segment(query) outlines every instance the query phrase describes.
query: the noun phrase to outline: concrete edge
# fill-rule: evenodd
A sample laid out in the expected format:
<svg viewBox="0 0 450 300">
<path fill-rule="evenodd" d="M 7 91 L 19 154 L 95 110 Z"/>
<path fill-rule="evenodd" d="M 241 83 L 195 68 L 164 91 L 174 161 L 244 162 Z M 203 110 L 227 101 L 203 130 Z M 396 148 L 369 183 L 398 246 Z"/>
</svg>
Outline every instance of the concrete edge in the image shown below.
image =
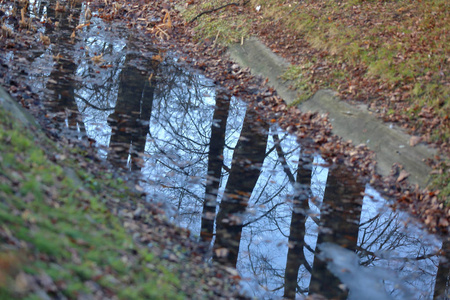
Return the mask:
<svg viewBox="0 0 450 300">
<path fill-rule="evenodd" d="M 0 104 L 4 110 L 10 112 L 13 117 L 19 121 L 25 126 L 30 127 L 34 127 L 38 129 L 41 128 L 33 116 L 15 101 L 4 88 L 0 85 Z"/>
<path fill-rule="evenodd" d="M 410 146 L 411 136 L 407 134 L 392 124 L 385 123 L 372 114 L 364 105 L 354 106 L 340 100 L 332 90 L 320 90 L 308 100 L 297 106 L 301 111 L 310 111 L 328 115 L 329 120 L 333 127 L 333 133 L 346 140 L 350 140 L 354 145 L 365 144 L 376 154 L 377 172 L 383 176 L 389 175 L 393 164 L 398 162 L 410 175 L 408 179 L 410 183 L 417 184 L 422 188 L 428 186 L 431 169 L 424 161 L 437 154 L 437 150 L 422 144 Z M 242 67 L 250 68 L 252 74 L 261 76 L 268 79 L 269 83 L 288 104 L 294 103 L 301 91 L 294 91 L 289 88 L 289 82 L 282 81 L 279 77 L 289 68 L 289 63 L 274 53 L 260 41 L 254 37 L 247 40 L 241 45 L 233 45 L 228 50 L 228 56 Z"/>
</svg>

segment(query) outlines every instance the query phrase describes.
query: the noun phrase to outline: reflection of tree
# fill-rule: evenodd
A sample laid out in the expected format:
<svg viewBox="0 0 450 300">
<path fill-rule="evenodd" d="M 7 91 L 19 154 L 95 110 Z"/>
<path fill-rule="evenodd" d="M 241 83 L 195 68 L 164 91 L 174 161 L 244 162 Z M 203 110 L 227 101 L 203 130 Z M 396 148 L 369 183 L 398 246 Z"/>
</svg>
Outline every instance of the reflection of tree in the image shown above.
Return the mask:
<svg viewBox="0 0 450 300">
<path fill-rule="evenodd" d="M 61 41 L 55 45 L 54 52 L 57 57 L 56 64 L 49 77 L 50 79 L 47 84 L 47 88 L 54 92 L 54 99 L 49 104 L 50 111 L 54 113 L 57 120 L 63 124 L 66 120 L 70 129 L 75 130 L 79 130 L 84 133 L 85 131 L 85 126 L 79 113 L 77 105 L 75 101 L 75 82 L 73 78 L 75 74 L 77 67 L 73 57 L 63 54 L 66 53 L 74 54 L 73 45 L 69 42 L 70 38 L 68 17 L 70 13 L 69 11 L 61 12 L 57 12 L 54 5 L 47 6 L 47 17 L 59 22 L 58 37 Z M 74 12 L 73 16 L 76 21 L 80 18 L 81 2 L 77 2 L 74 8 Z"/>
<path fill-rule="evenodd" d="M 290 225 L 289 244 L 285 272 L 284 297 L 288 299 L 294 299 L 298 285 L 297 281 L 299 269 L 301 265 L 311 273 L 311 268 L 306 259 L 304 252 L 304 247 L 307 246 L 305 242 L 306 226 L 306 222 L 308 217 L 310 192 L 312 172 L 312 167 L 313 157 L 302 150 L 299 160 L 296 179 L 290 174 L 290 170 L 287 165 L 278 139 L 275 134 L 274 139 L 276 144 L 278 155 L 284 167 L 284 169 L 290 181 L 294 187 L 294 195 L 291 221 Z"/>
<path fill-rule="evenodd" d="M 320 225 L 317 243 L 319 245 L 326 242 L 333 243 L 353 251 L 356 251 L 357 242 L 361 212 L 364 187 L 352 173 L 347 170 L 345 166 L 340 165 L 330 169 L 320 215 Z M 318 257 L 319 251 L 316 247 L 316 256 L 315 254 L 309 289 L 309 293 L 318 293 L 323 295 L 328 298 L 339 299 L 345 299 L 348 294 L 339 287 L 340 281 L 326 268 L 326 263 Z"/>
<path fill-rule="evenodd" d="M 213 117 L 213 121 L 211 127 L 211 136 L 208 157 L 208 164 L 207 179 L 205 193 L 205 198 L 203 206 L 203 211 L 201 229 L 201 238 L 205 241 L 210 241 L 212 238 L 214 228 L 215 214 L 217 203 L 217 198 L 219 189 L 222 167 L 224 163 L 223 159 L 225 143 L 225 135 L 230 103 L 230 98 L 225 89 L 219 88 L 216 91 L 216 105 Z"/>
<path fill-rule="evenodd" d="M 267 129 L 254 124 L 256 120 L 256 113 L 250 109 L 246 114 L 243 125 L 240 137 L 235 149 L 233 156 L 231 169 L 223 197 L 219 209 L 216 222 L 216 238 L 214 246 L 214 259 L 225 264 L 236 266 L 243 223 L 243 215 L 249 200 L 260 174 L 260 169 L 264 161 L 268 135 L 267 132 L 262 132 L 262 130 L 267 131 Z M 220 251 L 227 248 L 225 252 Z"/>
<path fill-rule="evenodd" d="M 433 299 L 450 299 L 450 240 L 446 239 L 443 243 L 441 252 L 444 254 L 440 259 L 436 276 L 436 280 L 435 282 Z"/>
<path fill-rule="evenodd" d="M 142 154 L 144 151 L 146 139 L 149 129 L 149 122 L 153 105 L 153 99 L 154 97 L 156 72 L 159 62 L 154 60 L 141 60 L 151 71 L 151 79 L 137 68 L 130 63 L 131 60 L 136 59 L 135 54 L 129 53 L 126 57 L 124 66 L 120 75 L 119 90 L 115 110 L 108 118 L 108 122 L 112 128 L 112 133 L 110 143 L 111 150 L 108 155 L 108 159 L 115 164 L 122 167 L 126 166 L 128 160 L 128 156 L 131 155 L 131 169 L 139 169 L 142 167 Z"/>
</svg>

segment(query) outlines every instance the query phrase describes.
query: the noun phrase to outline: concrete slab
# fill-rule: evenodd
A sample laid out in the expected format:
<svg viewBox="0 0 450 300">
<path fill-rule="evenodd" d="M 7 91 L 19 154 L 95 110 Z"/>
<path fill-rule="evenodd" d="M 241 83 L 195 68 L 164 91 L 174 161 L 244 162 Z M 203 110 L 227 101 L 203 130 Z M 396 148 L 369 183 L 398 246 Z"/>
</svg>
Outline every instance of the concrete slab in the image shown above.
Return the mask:
<svg viewBox="0 0 450 300">
<path fill-rule="evenodd" d="M 438 151 L 421 144 L 411 147 L 409 143 L 411 137 L 400 129 L 391 124 L 384 123 L 369 112 L 364 105 L 352 106 L 339 99 L 332 90 L 320 90 L 308 100 L 297 106 L 303 111 L 311 111 L 329 114 L 329 119 L 333 127 L 333 133 L 341 137 L 345 140 L 351 140 L 354 145 L 365 144 L 376 153 L 377 167 L 377 172 L 384 176 L 388 175 L 394 162 L 401 164 L 410 175 L 409 181 L 424 188 L 428 183 L 431 169 L 423 162 L 428 158 L 433 157 Z M 271 86 L 276 89 L 279 95 L 289 104 L 296 100 L 301 91 L 294 91 L 288 88 L 290 84 L 279 78 L 289 66 L 288 62 L 275 54 L 267 47 L 254 37 L 245 41 L 243 45 L 235 45 L 229 48 L 228 54 L 232 60 L 244 67 L 249 67 L 252 73 L 268 79 Z"/>
</svg>

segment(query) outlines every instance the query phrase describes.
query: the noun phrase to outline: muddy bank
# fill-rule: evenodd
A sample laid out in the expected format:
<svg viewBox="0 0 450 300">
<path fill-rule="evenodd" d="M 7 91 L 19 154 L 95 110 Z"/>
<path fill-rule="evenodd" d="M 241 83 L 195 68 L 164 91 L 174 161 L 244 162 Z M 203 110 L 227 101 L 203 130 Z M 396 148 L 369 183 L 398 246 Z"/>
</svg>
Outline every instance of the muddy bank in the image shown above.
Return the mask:
<svg viewBox="0 0 450 300">
<path fill-rule="evenodd" d="M 384 176 L 388 176 L 394 163 L 401 164 L 410 175 L 408 180 L 413 184 L 417 184 L 421 187 L 425 187 L 429 182 L 429 173 L 431 169 L 424 161 L 434 156 L 438 151 L 421 144 L 411 147 L 410 142 L 411 136 L 405 133 L 394 125 L 385 123 L 375 117 L 364 105 L 352 106 L 339 99 L 332 90 L 321 90 L 308 100 L 297 106 L 303 111 L 310 111 L 328 114 L 329 120 L 333 127 L 333 133 L 341 137 L 345 140 L 350 140 L 356 145 L 365 144 L 376 153 L 377 172 Z M 285 60 L 277 55 L 255 38 L 250 38 L 243 43 L 230 47 L 228 51 L 230 58 L 238 63 L 243 67 L 249 67 L 252 73 L 268 78 L 269 84 L 273 86 L 284 100 L 290 105 L 294 102 L 301 91 L 294 91 L 289 88 L 289 82 L 285 82 L 279 78 L 289 66 Z"/>
</svg>

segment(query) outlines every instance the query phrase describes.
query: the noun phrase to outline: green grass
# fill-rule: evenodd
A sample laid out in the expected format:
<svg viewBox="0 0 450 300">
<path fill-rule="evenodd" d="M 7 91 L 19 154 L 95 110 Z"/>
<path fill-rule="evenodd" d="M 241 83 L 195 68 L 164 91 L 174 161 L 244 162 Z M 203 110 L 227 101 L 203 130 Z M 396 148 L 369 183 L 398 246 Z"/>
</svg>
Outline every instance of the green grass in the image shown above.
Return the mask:
<svg viewBox="0 0 450 300">
<path fill-rule="evenodd" d="M 78 167 L 77 173 L 82 175 L 78 183 L 65 175 L 64 168 L 50 160 L 48 156 L 48 146 L 55 152 L 57 148 L 45 142 L 46 152 L 40 146 L 40 140 L 15 122 L 12 117 L 0 109 L 0 233 L 0 299 L 40 299 L 39 289 L 21 285 L 19 279 L 22 273 L 31 276 L 48 276 L 63 294 L 70 299 L 76 299 L 80 293 L 91 293 L 89 282 L 94 282 L 113 295 L 118 295 L 120 299 L 182 299 L 186 297 L 180 291 L 180 284 L 175 273 L 170 272 L 165 266 L 160 265 L 146 249 L 137 248 L 123 227 L 119 218 L 111 214 L 105 204 L 100 191 L 115 186 L 114 191 L 110 193 L 111 197 L 129 197 L 128 189 L 122 180 L 116 180 L 106 175 L 103 182 Z M 66 158 L 64 162 L 69 166 L 77 166 L 76 162 Z M 159 266 L 148 269 L 147 265 Z"/>
<path fill-rule="evenodd" d="M 390 87 L 404 86 L 407 92 L 409 83 L 414 83 L 408 98 L 411 106 L 417 105 L 433 107 L 438 117 L 448 116 L 450 109 L 449 105 L 450 86 L 442 82 L 442 74 L 448 73 L 448 57 L 450 42 L 448 15 L 450 4 L 444 0 L 430 0 L 419 2 L 405 0 L 397 1 L 368 1 L 358 0 L 339 2 L 329 0 L 313 1 L 303 1 L 294 11 L 291 2 L 277 1 L 253 0 L 252 5 L 262 5 L 263 19 L 267 22 L 278 18 L 285 27 L 304 37 L 311 47 L 319 51 L 326 51 L 330 54 L 325 59 L 331 62 L 357 66 L 368 69 L 365 75 L 366 79 Z M 291 69 L 287 75 L 289 79 L 297 81 L 296 86 L 302 88 L 308 85 L 308 69 L 297 68 L 295 73 Z M 317 88 L 338 88 L 339 78 L 333 76 L 324 80 Z M 443 141 L 449 135 L 448 128 L 433 133 L 432 139 Z M 358 19 L 369 20 L 364 23 L 357 23 Z M 316 84 L 310 81 L 310 86 Z M 407 115 L 408 111 L 402 113 Z"/>
<path fill-rule="evenodd" d="M 250 26 L 251 22 L 245 14 L 235 14 L 237 13 L 226 14 L 222 13 L 235 9 L 235 6 L 229 6 L 229 7 L 222 9 L 210 14 L 204 14 L 197 19 L 198 25 L 195 32 L 195 37 L 197 41 L 209 40 L 224 45 L 229 45 L 235 43 L 241 42 L 241 40 L 249 37 Z M 225 4 L 224 2 L 216 0 L 210 1 L 202 1 L 197 5 L 189 6 L 187 10 L 183 12 L 183 17 L 186 21 L 190 21 L 199 14 L 204 11 L 210 10 L 221 6 Z"/>
</svg>

